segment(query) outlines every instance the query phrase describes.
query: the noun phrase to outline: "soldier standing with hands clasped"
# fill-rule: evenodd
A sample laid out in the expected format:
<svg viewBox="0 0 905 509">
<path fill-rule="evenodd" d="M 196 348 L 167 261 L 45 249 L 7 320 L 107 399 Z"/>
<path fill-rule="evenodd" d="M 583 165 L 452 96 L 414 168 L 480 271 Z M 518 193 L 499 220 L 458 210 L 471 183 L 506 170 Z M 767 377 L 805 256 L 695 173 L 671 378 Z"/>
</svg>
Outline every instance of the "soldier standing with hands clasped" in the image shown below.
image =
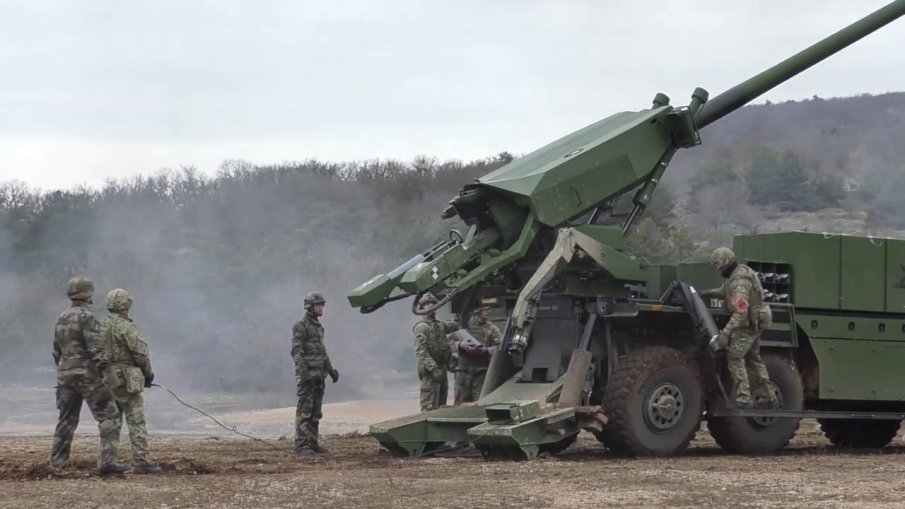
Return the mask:
<svg viewBox="0 0 905 509">
<path fill-rule="evenodd" d="M 294 325 L 291 352 L 295 364 L 298 401 L 296 415 L 296 425 L 295 448 L 297 454 L 302 455 L 329 452 L 318 445 L 318 433 L 319 421 L 322 416 L 322 407 L 325 388 L 325 377 L 329 375 L 335 384 L 339 378 L 339 373 L 333 366 L 327 353 L 324 342 L 324 329 L 319 320 L 324 313 L 325 299 L 321 293 L 311 292 L 304 297 L 305 317 Z"/>
</svg>

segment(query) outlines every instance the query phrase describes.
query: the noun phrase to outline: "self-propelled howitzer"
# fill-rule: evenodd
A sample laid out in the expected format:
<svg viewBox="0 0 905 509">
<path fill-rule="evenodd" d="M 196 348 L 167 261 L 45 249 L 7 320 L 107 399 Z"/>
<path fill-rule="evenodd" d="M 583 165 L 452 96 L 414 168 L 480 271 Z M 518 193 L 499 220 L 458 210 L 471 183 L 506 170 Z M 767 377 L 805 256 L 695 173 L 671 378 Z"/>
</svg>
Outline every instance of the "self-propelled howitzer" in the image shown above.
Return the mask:
<svg viewBox="0 0 905 509">
<path fill-rule="evenodd" d="M 524 260 L 542 232 L 575 224 L 579 219 L 593 224 L 623 194 L 635 190 L 631 210 L 622 222 L 621 233 L 625 233 L 646 206 L 676 150 L 701 144 L 699 130 L 738 109 L 755 98 L 904 14 L 905 1 L 898 0 L 708 101 L 708 93 L 700 88 L 696 89 L 688 106 L 675 108 L 664 94 L 657 94 L 650 109 L 617 113 L 553 142 L 490 173 L 465 186 L 442 213 L 443 220 L 458 216 L 468 228 L 464 234 L 453 231 L 450 237 L 388 273 L 377 276 L 353 290 L 347 299 L 366 314 L 389 302 L 430 291 L 442 298 L 438 308 L 458 296 L 453 306 L 466 314 L 472 300 L 468 291 L 493 276 L 500 276 Z M 615 279 L 630 282 L 638 277 L 636 264 L 614 252 L 608 270 Z M 511 273 L 506 284 L 517 289 L 523 283 Z"/>
<path fill-rule="evenodd" d="M 905 0 L 898 0 L 709 101 L 705 90 L 695 89 L 688 107 L 674 107 L 659 93 L 648 110 L 617 113 L 512 162 L 466 185 L 443 212 L 442 218 L 459 217 L 468 227 L 395 269 L 360 286 L 349 297 L 350 303 L 368 313 L 391 301 L 430 291 L 441 297 L 433 310 L 449 302 L 464 322 L 477 299 L 505 304 L 495 317 L 506 323 L 501 346 L 492 353 L 479 400 L 374 424 L 370 434 L 395 455 L 416 456 L 448 449 L 443 444 L 472 444 L 488 457 L 531 458 L 542 452 L 554 454 L 570 447 L 581 430 L 589 431 L 611 451 L 629 455 L 671 455 L 688 446 L 705 417 L 714 440 L 728 452 L 765 453 L 784 448 L 796 431 L 800 417 L 816 417 L 834 444 L 880 447 L 894 437 L 905 414 L 905 378 L 900 368 L 905 359 L 905 292 L 900 292 L 899 260 L 905 259 L 905 241 L 797 233 L 735 237 L 734 247 L 739 260 L 760 274 L 773 319 L 760 334 L 764 360 L 775 405 L 767 409 L 738 406 L 716 331 L 729 320 L 714 300 L 706 303 L 695 288 L 714 288 L 722 282 L 713 267 L 706 264 L 643 266 L 623 252 L 623 236 L 646 206 L 674 153 L 702 142 L 698 131 L 791 77 L 905 13 Z M 630 209 L 617 216 L 618 198 L 633 191 Z M 460 348 L 462 355 L 474 355 L 470 348 Z"/>
</svg>

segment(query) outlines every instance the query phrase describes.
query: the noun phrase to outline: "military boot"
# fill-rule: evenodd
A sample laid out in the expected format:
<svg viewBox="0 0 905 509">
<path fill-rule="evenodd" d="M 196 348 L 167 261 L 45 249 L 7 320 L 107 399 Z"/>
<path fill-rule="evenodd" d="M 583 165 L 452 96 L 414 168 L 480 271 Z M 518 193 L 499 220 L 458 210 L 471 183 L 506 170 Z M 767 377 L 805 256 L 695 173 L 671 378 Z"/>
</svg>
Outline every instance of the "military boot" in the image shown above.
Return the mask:
<svg viewBox="0 0 905 509">
<path fill-rule="evenodd" d="M 140 474 L 157 475 L 163 473 L 162 469 L 158 465 L 150 464 L 136 464 L 133 468 L 133 474 Z"/>
<path fill-rule="evenodd" d="M 116 462 L 112 462 L 101 466 L 99 470 L 101 475 L 114 474 L 120 474 L 124 473 L 130 469 L 126 466 Z"/>
<path fill-rule="evenodd" d="M 55 471 L 68 470 L 71 466 L 69 459 L 62 461 L 57 461 L 51 460 L 51 468 Z"/>
<path fill-rule="evenodd" d="M 315 451 L 309 446 L 304 446 L 296 448 L 296 455 L 301 456 L 309 456 L 315 454 Z"/>
<path fill-rule="evenodd" d="M 314 444 L 310 446 L 310 447 L 312 451 L 318 454 L 325 454 L 329 452 L 326 448 L 322 447 L 317 444 Z"/>
</svg>

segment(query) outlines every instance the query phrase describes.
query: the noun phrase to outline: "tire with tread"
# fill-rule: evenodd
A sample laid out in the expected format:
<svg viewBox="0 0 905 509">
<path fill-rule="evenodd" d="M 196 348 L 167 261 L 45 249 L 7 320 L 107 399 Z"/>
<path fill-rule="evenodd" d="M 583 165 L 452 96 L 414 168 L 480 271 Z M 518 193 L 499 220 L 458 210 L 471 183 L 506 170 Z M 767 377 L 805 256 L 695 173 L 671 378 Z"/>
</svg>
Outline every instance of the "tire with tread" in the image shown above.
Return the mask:
<svg viewBox="0 0 905 509">
<path fill-rule="evenodd" d="M 901 421 L 895 420 L 849 419 L 817 419 L 822 431 L 834 446 L 842 448 L 881 448 L 890 443 L 899 431 Z"/>
<path fill-rule="evenodd" d="M 800 423 L 800 418 L 775 418 L 771 421 L 746 417 L 712 417 L 708 415 L 707 422 L 710 434 L 721 448 L 730 453 L 755 454 L 765 454 L 778 451 L 786 447 L 797 431 Z M 804 397 L 802 384 L 799 374 L 792 364 L 783 358 L 772 355 L 764 355 L 763 359 L 772 382 L 780 393 L 783 410 L 802 410 Z"/>
<path fill-rule="evenodd" d="M 603 404 L 604 412 L 609 420 L 603 432 L 594 435 L 615 454 L 635 456 L 668 456 L 686 448 L 700 427 L 704 401 L 701 373 L 696 363 L 680 351 L 669 347 L 651 346 L 630 352 L 619 364 L 606 386 Z M 675 409 L 667 425 L 662 423 L 658 426 L 651 420 L 649 407 L 653 397 L 667 385 L 677 394 L 674 399 Z"/>
</svg>

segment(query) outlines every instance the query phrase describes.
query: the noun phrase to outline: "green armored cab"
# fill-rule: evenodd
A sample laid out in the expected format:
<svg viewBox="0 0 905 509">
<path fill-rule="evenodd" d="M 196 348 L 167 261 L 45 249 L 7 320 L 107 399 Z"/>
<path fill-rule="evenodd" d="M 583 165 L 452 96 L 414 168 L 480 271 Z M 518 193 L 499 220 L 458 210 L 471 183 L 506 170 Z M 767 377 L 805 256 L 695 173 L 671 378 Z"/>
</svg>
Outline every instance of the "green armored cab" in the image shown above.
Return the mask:
<svg viewBox="0 0 905 509">
<path fill-rule="evenodd" d="M 413 314 L 426 314 L 447 305 L 466 323 L 477 301 L 497 298 L 504 341 L 492 357 L 479 401 L 373 424 L 370 432 L 385 448 L 401 456 L 420 456 L 468 443 L 488 457 L 523 458 L 565 450 L 583 429 L 592 433 L 609 449 L 625 455 L 669 455 L 686 448 L 705 418 L 715 440 L 728 451 L 758 453 L 780 450 L 793 437 L 801 417 L 817 417 L 833 443 L 851 446 L 882 446 L 893 438 L 905 413 L 905 372 L 900 367 L 905 345 L 905 241 L 794 232 L 736 237 L 733 247 L 739 259 L 759 273 L 774 319 L 761 338 L 762 353 L 780 409 L 742 409 L 731 404 L 726 366 L 715 338 L 726 315 L 718 301 L 704 301 L 696 290 L 718 286 L 722 280 L 711 265 L 644 266 L 623 251 L 624 237 L 642 214 L 674 154 L 702 143 L 700 130 L 823 59 L 905 14 L 905 0 L 898 0 L 710 100 L 705 90 L 696 88 L 687 107 L 673 107 L 666 96 L 657 93 L 650 108 L 617 113 L 516 160 L 464 187 L 440 217 L 459 219 L 465 228 L 391 271 L 374 277 L 349 293 L 349 303 L 368 314 L 391 302 L 411 298 Z M 416 302 L 429 291 L 440 301 L 418 309 Z M 630 196 L 630 212 L 616 215 L 621 200 Z"/>
</svg>

